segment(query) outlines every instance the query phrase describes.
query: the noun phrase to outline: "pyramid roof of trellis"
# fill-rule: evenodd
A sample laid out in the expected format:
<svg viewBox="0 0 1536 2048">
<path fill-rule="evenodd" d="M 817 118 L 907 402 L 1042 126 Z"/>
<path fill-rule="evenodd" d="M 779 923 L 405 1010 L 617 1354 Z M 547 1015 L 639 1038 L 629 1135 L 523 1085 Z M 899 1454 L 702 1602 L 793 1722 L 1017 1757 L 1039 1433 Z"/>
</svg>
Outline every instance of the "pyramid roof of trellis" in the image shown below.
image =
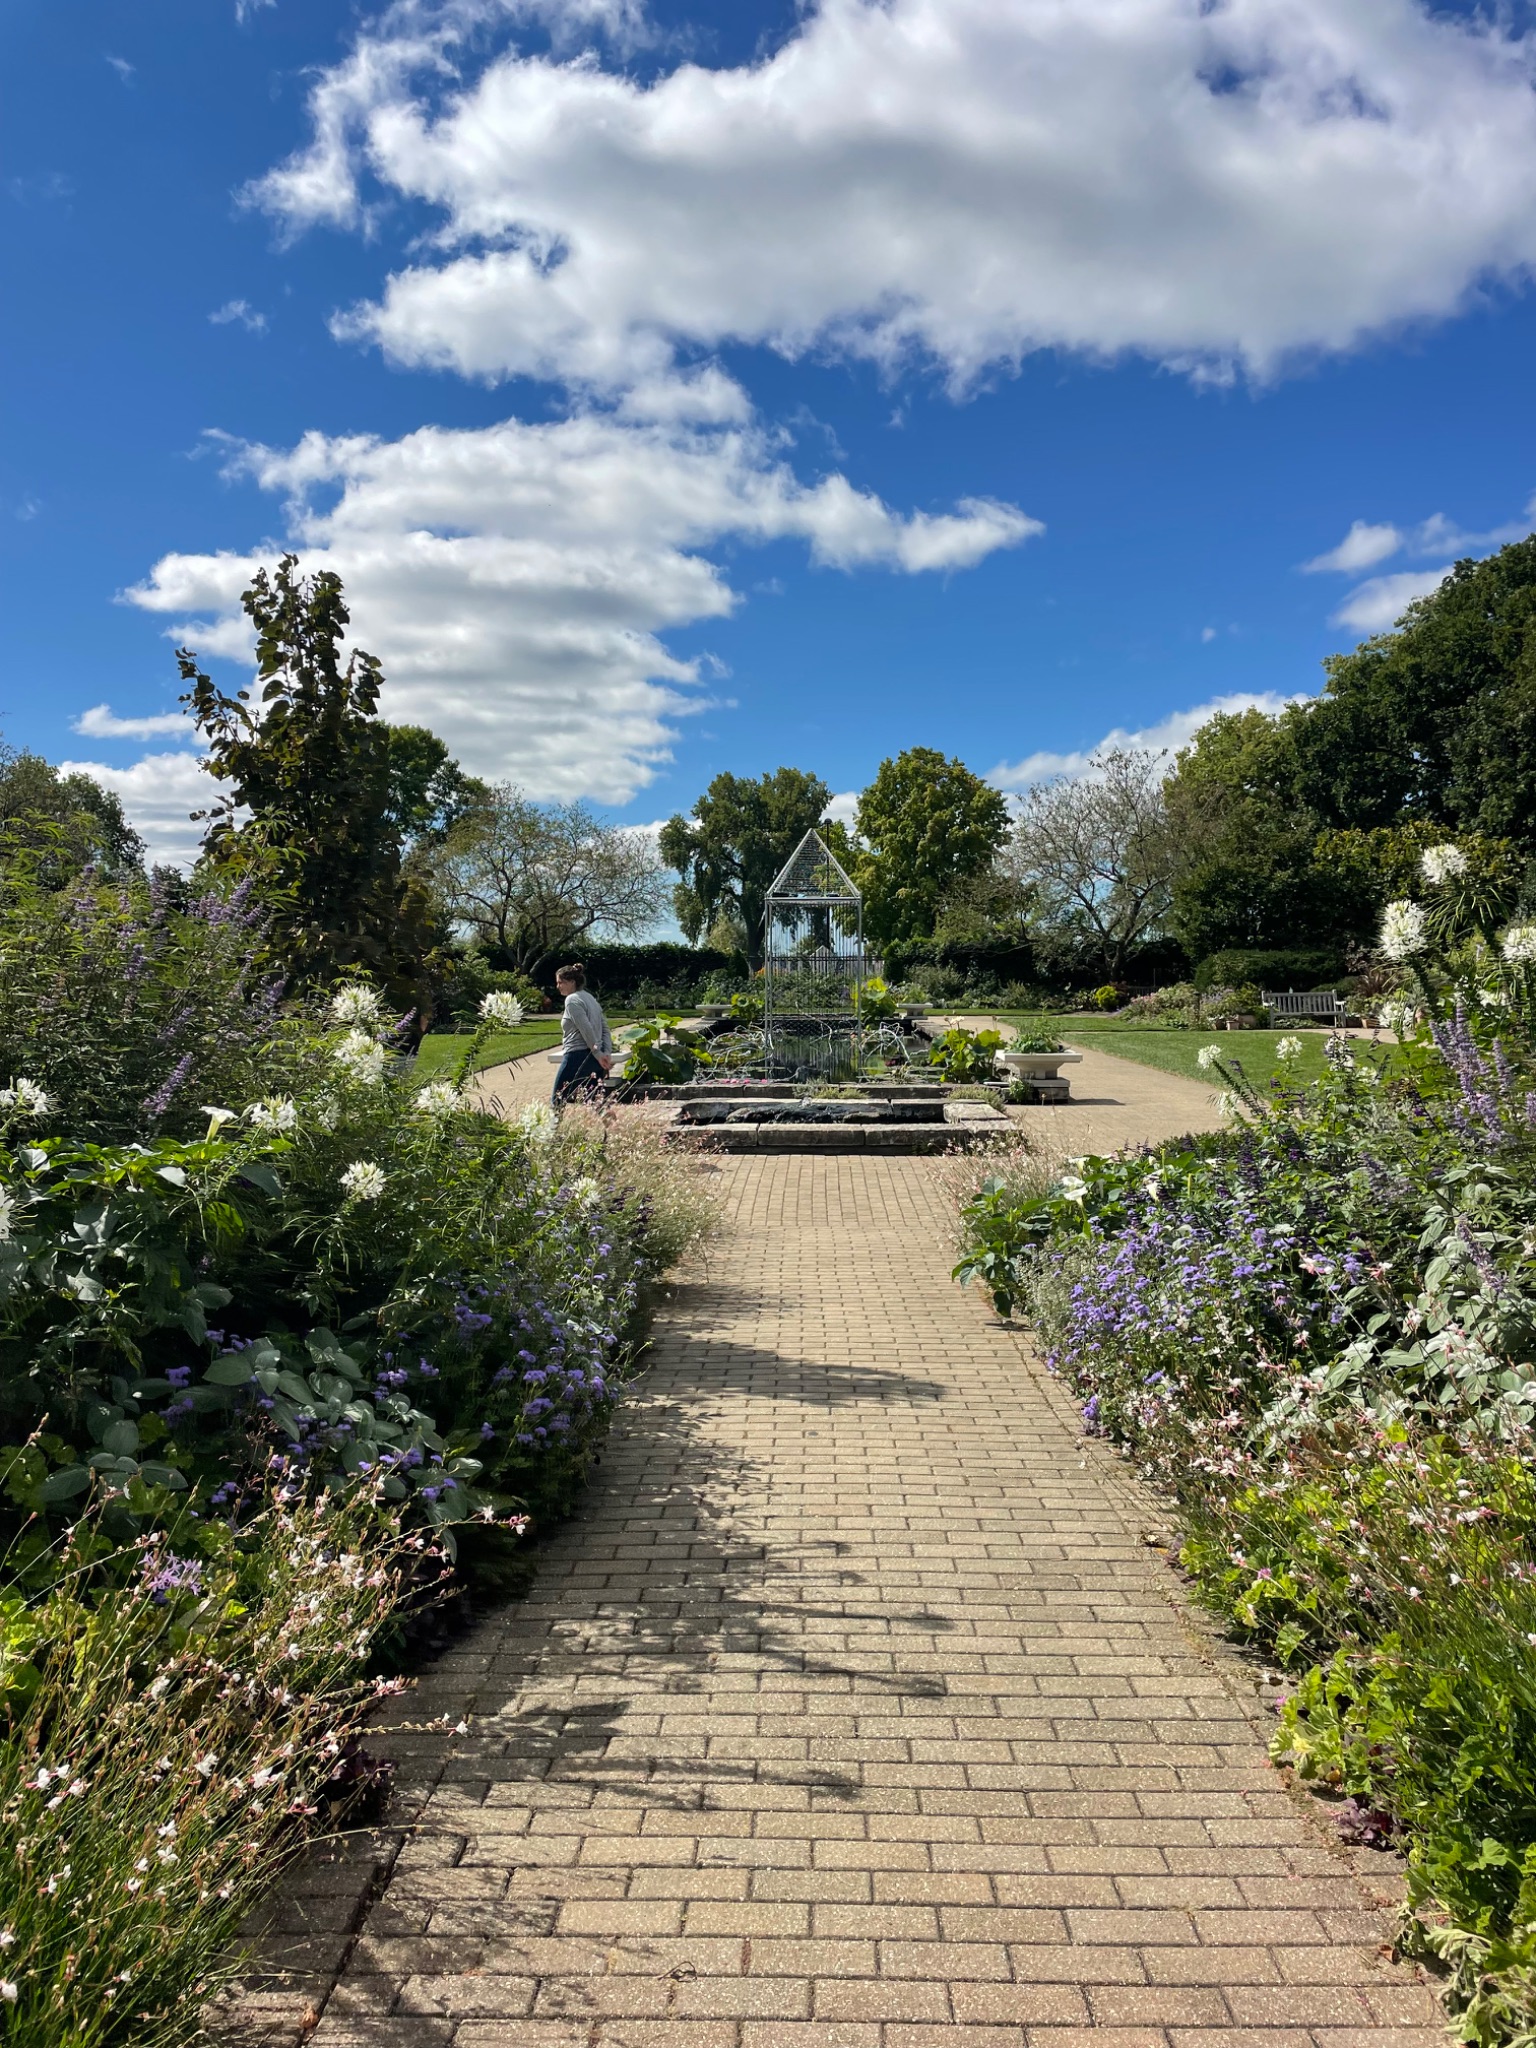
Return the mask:
<svg viewBox="0 0 1536 2048">
<path fill-rule="evenodd" d="M 767 892 L 768 902 L 813 907 L 853 906 L 862 903 L 861 893 L 835 858 L 818 832 L 813 828 L 807 832 Z"/>
</svg>

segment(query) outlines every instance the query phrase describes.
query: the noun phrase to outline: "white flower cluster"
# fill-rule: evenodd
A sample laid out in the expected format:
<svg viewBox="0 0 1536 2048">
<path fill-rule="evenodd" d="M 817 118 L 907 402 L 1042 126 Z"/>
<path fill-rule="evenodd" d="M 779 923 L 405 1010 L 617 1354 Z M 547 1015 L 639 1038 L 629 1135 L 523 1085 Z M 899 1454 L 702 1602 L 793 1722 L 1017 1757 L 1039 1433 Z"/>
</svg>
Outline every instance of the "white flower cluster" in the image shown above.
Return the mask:
<svg viewBox="0 0 1536 2048">
<path fill-rule="evenodd" d="M 1468 867 L 1468 858 L 1463 850 L 1451 843 L 1444 843 L 1426 849 L 1421 856 L 1420 867 L 1426 881 L 1433 885 L 1440 885 L 1465 873 Z"/>
<path fill-rule="evenodd" d="M 1303 1051 L 1303 1044 L 1299 1037 L 1292 1035 L 1281 1038 L 1275 1048 L 1276 1058 L 1282 1062 L 1289 1062 L 1299 1058 Z"/>
<path fill-rule="evenodd" d="M 1403 962 L 1425 951 L 1428 943 L 1427 923 L 1424 909 L 1414 902 L 1400 899 L 1387 904 L 1383 913 L 1378 941 L 1379 951 L 1390 961 Z"/>
<path fill-rule="evenodd" d="M 1511 926 L 1505 933 L 1501 942 L 1501 951 L 1506 963 L 1517 966 L 1527 966 L 1536 965 L 1536 923 Z"/>
<path fill-rule="evenodd" d="M 439 1080 L 428 1084 L 419 1090 L 415 1098 L 415 1106 L 418 1111 L 432 1118 L 446 1117 L 465 1106 L 465 1098 L 451 1081 Z"/>
<path fill-rule="evenodd" d="M 346 1078 L 361 1085 L 375 1085 L 381 1081 L 385 1070 L 386 1056 L 384 1048 L 364 1031 L 353 1029 L 341 1041 L 333 1052 L 333 1061 Z"/>
<path fill-rule="evenodd" d="M 1197 1055 L 1198 1065 L 1202 1071 L 1207 1071 L 1217 1064 L 1223 1055 L 1220 1045 L 1210 1044 L 1200 1048 Z"/>
<path fill-rule="evenodd" d="M 7 1189 L 0 1188 L 0 1241 L 9 1241 L 13 1234 L 17 1204 Z"/>
<path fill-rule="evenodd" d="M 367 1161 L 358 1161 L 349 1166 L 341 1175 L 341 1185 L 348 1197 L 358 1201 L 373 1201 L 381 1196 L 387 1183 L 387 1176 L 377 1164 Z"/>
<path fill-rule="evenodd" d="M 534 1144 L 541 1147 L 550 1144 L 558 1129 L 558 1120 L 552 1107 L 545 1103 L 534 1103 L 525 1107 L 516 1118 L 516 1126 Z"/>
<path fill-rule="evenodd" d="M 588 1175 L 579 1177 L 571 1183 L 570 1194 L 575 1201 L 588 1208 L 596 1206 L 601 1196 L 600 1186 L 595 1177 Z"/>
<path fill-rule="evenodd" d="M 0 1090 L 0 1108 L 9 1109 L 26 1116 L 44 1116 L 51 1108 L 50 1098 L 38 1084 L 21 1076 L 10 1086 Z"/>
<path fill-rule="evenodd" d="M 1392 1032 L 1397 1038 L 1402 1039 L 1408 1036 L 1416 1022 L 1418 1013 L 1415 1006 L 1405 1001 L 1390 998 L 1377 1005 L 1376 1014 L 1380 1028 Z"/>
<path fill-rule="evenodd" d="M 296 1127 L 298 1120 L 297 1107 L 291 1098 L 274 1096 L 265 1098 L 249 1107 L 246 1113 L 248 1121 L 258 1129 L 276 1133 L 292 1132 Z"/>
<path fill-rule="evenodd" d="M 492 991 L 483 997 L 479 1005 L 479 1016 L 486 1022 L 508 1030 L 522 1023 L 524 1016 L 523 1006 L 517 997 L 506 991 Z"/>
<path fill-rule="evenodd" d="M 342 987 L 334 994 L 329 1007 L 331 1016 L 336 1023 L 371 1031 L 377 1028 L 383 1017 L 383 1004 L 375 991 L 362 984 L 350 984 Z"/>
</svg>

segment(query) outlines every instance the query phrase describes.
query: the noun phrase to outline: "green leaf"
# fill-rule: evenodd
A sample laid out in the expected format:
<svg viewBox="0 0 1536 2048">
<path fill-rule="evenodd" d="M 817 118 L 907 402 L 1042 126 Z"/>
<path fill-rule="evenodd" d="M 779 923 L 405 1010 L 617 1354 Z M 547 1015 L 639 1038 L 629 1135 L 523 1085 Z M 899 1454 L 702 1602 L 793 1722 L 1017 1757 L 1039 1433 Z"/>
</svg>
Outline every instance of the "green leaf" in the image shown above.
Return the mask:
<svg viewBox="0 0 1536 2048">
<path fill-rule="evenodd" d="M 103 1448 L 120 1457 L 132 1457 L 139 1447 L 140 1435 L 138 1428 L 132 1421 L 125 1419 L 110 1423 L 101 1438 Z"/>
<path fill-rule="evenodd" d="M 239 1387 L 244 1386 L 252 1379 L 251 1352 L 235 1354 L 226 1354 L 214 1360 L 205 1371 L 204 1379 L 215 1386 Z"/>
<path fill-rule="evenodd" d="M 37 1490 L 37 1499 L 46 1504 L 54 1504 L 75 1497 L 88 1489 L 92 1476 L 91 1470 L 84 1465 L 72 1465 L 56 1471 L 43 1480 Z"/>
<path fill-rule="evenodd" d="M 177 1468 L 158 1461 L 143 1464 L 140 1468 L 140 1476 L 147 1482 L 174 1492 L 187 1490 L 188 1483 L 184 1474 Z"/>
<path fill-rule="evenodd" d="M 274 1198 L 282 1196 L 282 1185 L 276 1174 L 267 1166 L 258 1162 L 248 1162 L 240 1167 L 238 1176 Z"/>
</svg>

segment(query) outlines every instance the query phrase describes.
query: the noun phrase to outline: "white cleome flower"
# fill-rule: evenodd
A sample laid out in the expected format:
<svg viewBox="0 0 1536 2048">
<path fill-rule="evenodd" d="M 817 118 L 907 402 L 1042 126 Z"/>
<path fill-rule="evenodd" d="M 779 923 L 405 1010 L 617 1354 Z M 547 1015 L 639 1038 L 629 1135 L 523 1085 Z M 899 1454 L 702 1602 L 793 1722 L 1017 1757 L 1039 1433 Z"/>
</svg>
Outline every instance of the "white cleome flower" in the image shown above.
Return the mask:
<svg viewBox="0 0 1536 2048">
<path fill-rule="evenodd" d="M 288 1132 L 296 1129 L 298 1118 L 297 1108 L 292 1099 L 284 1097 L 268 1097 L 250 1106 L 246 1113 L 247 1119 L 258 1129 L 276 1132 Z"/>
<path fill-rule="evenodd" d="M 535 1103 L 527 1106 L 518 1114 L 516 1125 L 535 1145 L 545 1145 L 552 1141 L 558 1128 L 558 1120 L 551 1106 L 544 1103 Z"/>
<path fill-rule="evenodd" d="M 1420 866 L 1426 881 L 1433 885 L 1439 885 L 1466 872 L 1468 867 L 1468 858 L 1464 851 L 1453 844 L 1445 843 L 1425 849 L 1421 857 Z"/>
<path fill-rule="evenodd" d="M 418 1111 L 431 1117 L 444 1117 L 465 1106 L 465 1098 L 450 1080 L 439 1080 L 420 1088 L 415 1098 L 415 1106 Z"/>
<path fill-rule="evenodd" d="M 38 1084 L 24 1077 L 19 1077 L 11 1086 L 0 1090 L 0 1107 L 14 1110 L 23 1115 L 40 1116 L 47 1114 L 51 1107 L 50 1099 Z"/>
<path fill-rule="evenodd" d="M 516 996 L 507 991 L 492 991 L 483 997 L 479 1005 L 479 1015 L 484 1021 L 509 1029 L 522 1023 L 524 1016 L 523 1006 Z"/>
<path fill-rule="evenodd" d="M 1386 999 L 1377 1006 L 1376 1014 L 1379 1027 L 1401 1038 L 1411 1029 L 1417 1014 L 1413 1006 L 1401 1000 Z"/>
<path fill-rule="evenodd" d="M 1276 1045 L 1276 1058 L 1281 1061 L 1291 1061 L 1300 1057 L 1303 1051 L 1302 1041 L 1297 1036 L 1285 1036 Z"/>
<path fill-rule="evenodd" d="M 0 1241 L 8 1241 L 12 1237 L 17 1206 L 10 1192 L 0 1187 Z"/>
<path fill-rule="evenodd" d="M 1501 950 L 1504 960 L 1512 965 L 1523 966 L 1536 965 L 1536 924 L 1513 925 L 1506 931 L 1501 941 Z"/>
<path fill-rule="evenodd" d="M 596 1206 L 601 1196 L 600 1185 L 594 1176 L 579 1176 L 571 1185 L 570 1192 L 573 1199 L 582 1205 L 588 1207 Z"/>
<path fill-rule="evenodd" d="M 352 1029 L 334 1050 L 333 1062 L 350 1079 L 363 1085 L 373 1085 L 382 1080 L 386 1059 L 384 1048 L 362 1031 Z"/>
<path fill-rule="evenodd" d="M 341 1175 L 341 1184 L 348 1197 L 358 1201 L 375 1201 L 384 1191 L 387 1181 L 386 1175 L 377 1164 L 367 1161 L 358 1161 L 349 1166 Z"/>
<path fill-rule="evenodd" d="M 1201 1070 L 1208 1070 L 1217 1064 L 1221 1057 L 1221 1048 L 1214 1043 L 1200 1048 L 1197 1057 L 1198 1064 Z"/>
<path fill-rule="evenodd" d="M 333 997 L 329 1006 L 329 1013 L 337 1023 L 367 1029 L 375 1027 L 381 1019 L 383 1008 L 381 1000 L 375 991 L 362 984 L 351 984 L 340 988 Z"/>
<path fill-rule="evenodd" d="M 1387 904 L 1383 913 L 1378 942 L 1379 950 L 1389 960 L 1396 962 L 1406 961 L 1427 949 L 1428 939 L 1425 913 L 1421 906 L 1410 901 L 1401 899 Z"/>
</svg>

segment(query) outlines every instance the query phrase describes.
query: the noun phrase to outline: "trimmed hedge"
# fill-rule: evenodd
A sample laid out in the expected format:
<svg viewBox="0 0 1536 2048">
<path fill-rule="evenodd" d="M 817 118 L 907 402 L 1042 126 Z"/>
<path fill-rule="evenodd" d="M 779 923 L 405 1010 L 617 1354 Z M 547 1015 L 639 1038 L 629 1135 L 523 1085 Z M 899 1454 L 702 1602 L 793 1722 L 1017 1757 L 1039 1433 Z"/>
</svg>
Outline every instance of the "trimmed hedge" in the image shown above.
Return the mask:
<svg viewBox="0 0 1536 2048">
<path fill-rule="evenodd" d="M 1262 990 L 1311 989 L 1333 985 L 1344 973 L 1344 961 L 1336 949 L 1326 948 L 1228 949 L 1216 952 L 1200 962 L 1194 973 L 1195 986 L 1202 992 L 1212 987 L 1256 985 Z"/>
<path fill-rule="evenodd" d="M 574 946 L 534 977 L 553 1003 L 555 996 L 554 968 L 574 956 L 585 965 L 588 989 L 605 1005 L 623 1004 L 643 983 L 668 987 L 694 984 L 712 975 L 740 971 L 740 962 L 718 949 L 668 942 L 634 944 L 590 942 Z"/>
</svg>

